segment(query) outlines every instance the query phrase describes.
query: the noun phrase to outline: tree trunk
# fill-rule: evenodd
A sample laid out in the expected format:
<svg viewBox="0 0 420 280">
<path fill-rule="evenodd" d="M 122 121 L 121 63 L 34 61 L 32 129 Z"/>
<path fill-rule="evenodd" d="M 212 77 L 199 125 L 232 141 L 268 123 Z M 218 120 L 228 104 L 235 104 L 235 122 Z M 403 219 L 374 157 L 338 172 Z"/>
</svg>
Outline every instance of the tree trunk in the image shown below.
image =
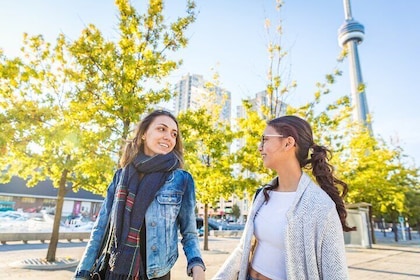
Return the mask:
<svg viewBox="0 0 420 280">
<path fill-rule="evenodd" d="M 368 206 L 369 222 L 370 220 L 369 224 L 369 228 L 372 242 L 372 244 L 376 244 L 376 238 L 374 228 L 373 222 L 372 218 L 373 218 L 372 210 L 372 206 L 370 205 Z"/>
<path fill-rule="evenodd" d="M 208 205 L 207 202 L 204 206 L 204 220 L 203 218 L 204 224 L 204 245 L 203 250 L 207 251 L 209 250 L 208 243 L 209 228 L 208 223 Z"/>
<path fill-rule="evenodd" d="M 58 192 L 57 197 L 57 201 L 55 209 L 55 213 L 52 233 L 48 249 L 47 254 L 46 260 L 49 262 L 54 262 L 55 260 L 56 251 L 59 237 L 59 231 L 61 220 L 63 204 L 64 204 L 64 197 L 67 191 L 66 188 L 66 177 L 67 179 L 68 170 L 64 170 L 61 177 L 59 184 Z"/>
</svg>

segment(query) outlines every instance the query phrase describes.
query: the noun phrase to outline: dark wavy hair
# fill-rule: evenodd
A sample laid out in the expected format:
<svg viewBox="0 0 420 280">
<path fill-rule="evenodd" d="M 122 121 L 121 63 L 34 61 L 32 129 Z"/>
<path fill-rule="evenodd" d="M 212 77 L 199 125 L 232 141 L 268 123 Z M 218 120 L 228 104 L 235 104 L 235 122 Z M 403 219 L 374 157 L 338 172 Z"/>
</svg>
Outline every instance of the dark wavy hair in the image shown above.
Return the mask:
<svg viewBox="0 0 420 280">
<path fill-rule="evenodd" d="M 349 227 L 346 222 L 347 212 L 343 200 L 348 191 L 348 187 L 346 183 L 340 180 L 333 175 L 334 167 L 328 162 L 331 158 L 332 154 L 326 147 L 318 145 L 314 143 L 312 130 L 310 124 L 306 121 L 296 116 L 283 116 L 274 119 L 268 122 L 267 125 L 273 127 L 278 133 L 287 137 L 293 137 L 296 143 L 296 156 L 301 168 L 307 168 L 312 169 L 312 173 L 320 187 L 328 194 L 335 203 L 338 214 L 344 231 L 346 232 L 356 230 L 356 227 Z M 267 190 L 275 189 L 276 186 L 269 186 L 264 190 L 264 194 L 267 200 L 268 196 Z M 341 195 L 338 187 L 338 186 L 341 186 Z M 311 152 L 309 157 L 310 150 Z"/>
<path fill-rule="evenodd" d="M 144 142 L 141 137 L 145 134 L 149 127 L 156 117 L 161 116 L 167 116 L 171 118 L 176 124 L 178 128 L 178 132 L 176 138 L 176 143 L 173 151 L 178 158 L 180 162 L 180 166 L 183 167 L 184 162 L 183 153 L 183 144 L 181 136 L 181 132 L 179 131 L 179 127 L 177 119 L 170 112 L 163 110 L 155 110 L 146 116 L 142 121 L 138 123 L 134 132 L 134 137 L 130 140 L 126 140 L 126 144 L 119 162 L 120 167 L 124 167 L 131 163 L 139 152 L 144 152 Z"/>
</svg>

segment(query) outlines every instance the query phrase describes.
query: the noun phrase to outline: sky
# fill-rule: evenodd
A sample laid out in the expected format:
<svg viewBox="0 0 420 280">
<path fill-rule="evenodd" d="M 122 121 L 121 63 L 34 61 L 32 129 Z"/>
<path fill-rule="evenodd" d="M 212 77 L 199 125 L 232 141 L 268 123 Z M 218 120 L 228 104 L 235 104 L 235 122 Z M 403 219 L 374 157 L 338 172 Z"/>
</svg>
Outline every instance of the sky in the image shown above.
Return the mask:
<svg viewBox="0 0 420 280">
<path fill-rule="evenodd" d="M 297 81 L 298 87 L 288 96 L 287 103 L 297 106 L 310 101 L 316 89 L 315 83 L 324 81 L 324 77 L 337 67 L 344 73 L 331 88 L 330 98 L 334 99 L 350 93 L 350 80 L 347 60 L 341 63 L 336 62 L 340 49 L 337 39 L 337 31 L 344 22 L 343 0 L 308 1 L 304 0 L 285 0 L 279 15 L 275 10 L 275 0 L 196 0 L 199 12 L 196 22 L 188 29 L 189 45 L 177 53 L 177 57 L 183 59 L 183 65 L 169 77 L 175 81 L 187 73 L 203 75 L 206 80 L 211 80 L 215 71 L 219 74 L 219 85 L 232 93 L 233 112 L 243 98 L 248 98 L 265 89 L 268 58 L 266 47 L 268 40 L 263 20 L 268 17 L 273 20 L 281 18 L 283 29 L 282 46 L 288 53 L 284 60 L 284 71 L 288 79 Z M 420 48 L 419 15 L 420 1 L 406 0 L 397 1 L 369 0 L 351 0 L 353 18 L 365 26 L 365 38 L 358 48 L 369 111 L 373 117 L 373 133 L 390 144 L 394 143 L 402 147 L 409 163 L 420 166 Z M 69 40 L 76 40 L 85 26 L 92 23 L 97 26 L 108 39 L 116 39 L 117 9 L 112 0 L 19 0 L 2 0 L 0 6 L 0 47 L 8 57 L 18 56 L 24 32 L 33 35 L 42 34 L 47 41 L 54 42 L 59 33 L 64 33 Z M 183 0 L 167 1 L 168 17 L 173 19 L 183 7 Z M 144 0 L 132 0 L 132 4 L 142 13 Z"/>
</svg>

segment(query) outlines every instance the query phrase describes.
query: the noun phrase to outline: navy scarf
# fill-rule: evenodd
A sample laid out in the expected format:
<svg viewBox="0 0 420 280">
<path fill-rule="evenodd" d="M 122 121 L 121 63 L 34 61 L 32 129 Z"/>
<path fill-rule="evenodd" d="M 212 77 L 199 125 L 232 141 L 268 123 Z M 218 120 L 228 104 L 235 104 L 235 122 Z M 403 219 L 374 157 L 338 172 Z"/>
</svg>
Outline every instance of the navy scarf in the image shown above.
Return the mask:
<svg viewBox="0 0 420 280">
<path fill-rule="evenodd" d="M 147 209 L 154 198 L 156 193 L 165 182 L 170 173 L 180 166 L 179 158 L 172 152 L 165 155 L 158 155 L 151 157 L 139 153 L 132 163 L 123 168 L 121 175 L 121 183 L 117 188 L 115 199 L 115 206 L 112 229 L 113 229 L 113 239 L 110 257 L 109 266 L 110 266 L 108 279 L 128 279 L 139 279 L 141 271 L 140 240 L 140 234 Z"/>
</svg>

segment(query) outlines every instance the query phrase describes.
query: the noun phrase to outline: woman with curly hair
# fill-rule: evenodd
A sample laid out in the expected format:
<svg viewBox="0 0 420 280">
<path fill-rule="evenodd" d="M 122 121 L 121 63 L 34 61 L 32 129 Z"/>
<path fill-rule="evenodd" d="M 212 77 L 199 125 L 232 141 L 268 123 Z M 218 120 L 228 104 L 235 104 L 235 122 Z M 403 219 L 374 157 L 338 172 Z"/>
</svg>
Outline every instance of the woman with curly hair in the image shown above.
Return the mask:
<svg viewBox="0 0 420 280">
<path fill-rule="evenodd" d="M 347 192 L 347 185 L 334 176 L 332 166 L 328 163 L 329 149 L 314 143 L 311 127 L 307 121 L 295 116 L 283 116 L 267 122 L 259 147 L 264 166 L 275 171 L 278 175 L 257 193 L 249 213 L 246 226 L 238 246 L 228 258 L 213 280 L 258 280 L 313 279 L 348 279 L 343 232 L 353 230 L 346 223 L 346 210 L 342 199 Z M 316 182 L 302 169 L 309 166 Z"/>
</svg>

